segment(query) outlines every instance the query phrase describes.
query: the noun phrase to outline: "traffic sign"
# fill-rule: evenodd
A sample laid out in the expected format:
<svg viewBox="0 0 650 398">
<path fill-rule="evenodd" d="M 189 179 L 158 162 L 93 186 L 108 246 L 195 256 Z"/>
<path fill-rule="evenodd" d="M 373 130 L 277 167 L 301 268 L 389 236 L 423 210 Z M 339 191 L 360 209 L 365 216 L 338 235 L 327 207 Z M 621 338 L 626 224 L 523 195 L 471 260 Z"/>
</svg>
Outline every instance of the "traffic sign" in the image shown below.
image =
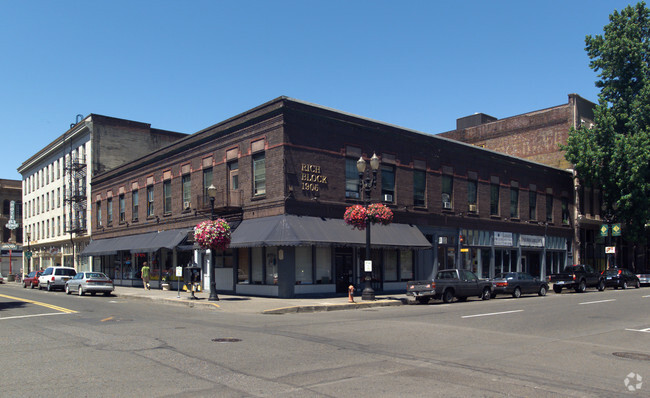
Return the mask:
<svg viewBox="0 0 650 398">
<path fill-rule="evenodd" d="M 600 228 L 600 236 L 603 237 L 607 237 L 609 234 L 609 225 L 607 224 L 602 224 Z"/>
<path fill-rule="evenodd" d="M 621 224 L 619 223 L 615 223 L 617 224 L 612 224 L 612 236 L 621 236 Z"/>
<path fill-rule="evenodd" d="M 25 257 L 28 259 L 30 259 L 32 257 L 32 253 L 31 251 L 28 251 L 24 252 Z"/>
</svg>

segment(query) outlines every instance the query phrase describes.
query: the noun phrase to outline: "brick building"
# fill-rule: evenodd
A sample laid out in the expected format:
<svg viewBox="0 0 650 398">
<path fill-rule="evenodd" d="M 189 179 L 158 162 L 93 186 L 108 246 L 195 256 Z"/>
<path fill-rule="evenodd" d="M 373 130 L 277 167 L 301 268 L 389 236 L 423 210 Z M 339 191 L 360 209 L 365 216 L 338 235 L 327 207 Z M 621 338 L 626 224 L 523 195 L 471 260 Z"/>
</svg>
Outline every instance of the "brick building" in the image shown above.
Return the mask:
<svg viewBox="0 0 650 398">
<path fill-rule="evenodd" d="M 346 207 L 360 202 L 356 160 L 377 154 L 381 161 L 376 188 L 372 192 L 371 201 L 385 203 L 395 213 L 392 225 L 371 227 L 373 285 L 376 291 L 404 291 L 406 280 L 428 277 L 438 269 L 457 267 L 473 270 L 485 278 L 507 270 L 525 270 L 541 277 L 571 261 L 573 182 L 570 172 L 447 139 L 395 126 L 284 97 L 280 97 L 180 140 L 136 160 L 94 177 L 92 188 L 93 239 L 82 255 L 96 257 L 101 269 L 122 285 L 141 285 L 138 271 L 145 260 L 152 266 L 152 287 L 159 287 L 164 279 L 175 279 L 172 268 L 197 263 L 202 269 L 205 288 L 213 264 L 219 293 L 289 297 L 299 295 L 344 293 L 350 284 L 360 287 L 365 257 L 365 233 L 347 226 L 342 219 Z M 211 185 L 218 187 L 213 206 L 217 215 L 228 220 L 234 228 L 230 249 L 211 253 L 195 246 L 191 230 L 197 223 L 211 217 L 207 189 Z"/>
<path fill-rule="evenodd" d="M 560 149 L 559 144 L 566 144 L 569 130 L 580 125 L 593 126 L 595 104 L 575 94 L 568 94 L 568 103 L 502 119 L 498 119 L 481 113 L 457 119 L 457 129 L 440 134 L 441 136 L 533 161 L 564 169 L 572 169 L 572 165 L 565 159 L 564 152 Z M 575 178 L 574 195 L 575 200 L 574 211 L 572 216 L 574 229 L 574 261 L 591 265 L 598 269 L 606 269 L 605 247 L 608 239 L 600 235 L 600 229 L 604 222 L 601 213 L 600 190 L 582 186 Z M 617 247 L 616 264 L 632 268 L 634 256 L 634 246 L 619 238 L 614 243 Z M 647 248 L 638 251 L 636 261 L 637 268 L 642 269 L 647 268 Z"/>
</svg>

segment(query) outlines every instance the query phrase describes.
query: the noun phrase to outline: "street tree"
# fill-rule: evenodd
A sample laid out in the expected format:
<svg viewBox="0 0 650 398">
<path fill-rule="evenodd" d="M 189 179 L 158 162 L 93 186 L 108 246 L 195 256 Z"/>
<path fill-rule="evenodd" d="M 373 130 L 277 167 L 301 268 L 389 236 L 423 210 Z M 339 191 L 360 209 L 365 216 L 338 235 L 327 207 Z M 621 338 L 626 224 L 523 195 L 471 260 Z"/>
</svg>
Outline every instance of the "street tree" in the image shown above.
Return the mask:
<svg viewBox="0 0 650 398">
<path fill-rule="evenodd" d="M 624 233 L 627 240 L 638 243 L 645 243 L 645 226 L 650 218 L 650 11 L 643 1 L 633 6 L 628 6 L 620 12 L 614 11 L 609 17 L 609 22 L 604 28 L 604 34 L 586 37 L 586 51 L 590 59 L 590 68 L 599 73 L 596 86 L 600 88 L 599 99 L 594 111 L 594 127 L 583 125 L 571 130 L 564 150 L 568 161 L 574 164 L 577 176 L 584 186 L 600 189 L 606 211 L 614 210 L 617 221 L 625 224 Z"/>
</svg>

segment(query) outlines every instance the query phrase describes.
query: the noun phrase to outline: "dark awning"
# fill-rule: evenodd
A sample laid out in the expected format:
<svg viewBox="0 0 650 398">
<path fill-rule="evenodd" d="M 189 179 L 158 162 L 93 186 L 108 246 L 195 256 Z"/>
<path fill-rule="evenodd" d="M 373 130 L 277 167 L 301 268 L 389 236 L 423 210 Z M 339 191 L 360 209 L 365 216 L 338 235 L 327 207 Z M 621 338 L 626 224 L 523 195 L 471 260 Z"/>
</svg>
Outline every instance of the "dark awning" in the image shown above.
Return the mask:
<svg viewBox="0 0 650 398">
<path fill-rule="evenodd" d="M 163 248 L 172 249 L 181 243 L 187 237 L 188 229 L 178 229 L 176 230 L 170 230 L 105 239 L 93 240 L 89 244 L 81 253 L 82 256 L 91 256 L 115 254 L 119 251 L 144 252 L 153 252 Z"/>
<path fill-rule="evenodd" d="M 311 245 L 357 246 L 361 247 L 365 246 L 366 232 L 354 229 L 341 219 L 330 219 L 315 217 L 288 215 L 279 215 L 242 221 L 232 234 L 231 247 L 288 246 Z M 389 225 L 381 225 L 375 224 L 371 226 L 371 247 L 398 248 L 427 249 L 431 248 L 431 244 L 424 236 L 417 227 L 411 225 L 394 223 Z"/>
</svg>

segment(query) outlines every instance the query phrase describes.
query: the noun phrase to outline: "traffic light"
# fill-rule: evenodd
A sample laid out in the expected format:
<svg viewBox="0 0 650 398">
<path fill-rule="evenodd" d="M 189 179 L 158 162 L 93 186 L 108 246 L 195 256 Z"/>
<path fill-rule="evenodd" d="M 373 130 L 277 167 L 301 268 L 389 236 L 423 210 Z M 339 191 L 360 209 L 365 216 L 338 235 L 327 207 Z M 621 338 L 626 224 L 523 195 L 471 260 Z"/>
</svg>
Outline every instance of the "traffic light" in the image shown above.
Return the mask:
<svg viewBox="0 0 650 398">
<path fill-rule="evenodd" d="M 460 234 L 462 235 L 459 235 L 459 240 L 461 245 L 462 245 L 466 242 L 465 241 L 464 235 Z"/>
</svg>

